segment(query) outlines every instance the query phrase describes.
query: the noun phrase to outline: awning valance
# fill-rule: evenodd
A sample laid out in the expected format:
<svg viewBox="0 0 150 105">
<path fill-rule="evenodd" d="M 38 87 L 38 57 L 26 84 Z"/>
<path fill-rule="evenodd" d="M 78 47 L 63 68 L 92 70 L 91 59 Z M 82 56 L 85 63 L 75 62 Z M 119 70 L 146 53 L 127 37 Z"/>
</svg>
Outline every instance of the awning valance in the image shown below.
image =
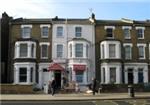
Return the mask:
<svg viewBox="0 0 150 105">
<path fill-rule="evenodd" d="M 49 71 L 57 70 L 64 71 L 64 68 L 60 65 L 58 63 L 54 63 L 49 66 Z"/>
<path fill-rule="evenodd" d="M 73 65 L 73 70 L 77 71 L 76 70 L 82 71 L 86 70 L 86 65 Z"/>
</svg>

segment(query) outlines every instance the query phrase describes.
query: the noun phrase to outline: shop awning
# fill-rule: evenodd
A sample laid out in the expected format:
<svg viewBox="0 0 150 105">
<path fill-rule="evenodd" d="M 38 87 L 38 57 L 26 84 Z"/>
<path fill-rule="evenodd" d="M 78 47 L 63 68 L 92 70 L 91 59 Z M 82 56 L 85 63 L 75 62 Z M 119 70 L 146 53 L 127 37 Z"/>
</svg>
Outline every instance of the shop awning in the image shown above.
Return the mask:
<svg viewBox="0 0 150 105">
<path fill-rule="evenodd" d="M 86 65 L 73 65 L 73 70 L 77 71 L 76 70 L 82 71 L 86 70 Z"/>
<path fill-rule="evenodd" d="M 49 66 L 49 71 L 57 70 L 64 71 L 64 68 L 60 65 L 58 63 L 54 63 Z"/>
</svg>

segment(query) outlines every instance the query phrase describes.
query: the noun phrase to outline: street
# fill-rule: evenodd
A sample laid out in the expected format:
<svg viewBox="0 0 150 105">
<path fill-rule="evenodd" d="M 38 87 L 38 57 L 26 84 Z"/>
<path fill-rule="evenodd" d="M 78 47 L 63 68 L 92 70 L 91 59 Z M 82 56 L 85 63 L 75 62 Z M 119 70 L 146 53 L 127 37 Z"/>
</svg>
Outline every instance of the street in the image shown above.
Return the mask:
<svg viewBox="0 0 150 105">
<path fill-rule="evenodd" d="M 1 105 L 150 105 L 150 99 L 140 99 L 136 100 L 132 99 L 134 100 L 106 100 L 90 101 L 3 101 L 2 100 Z"/>
</svg>

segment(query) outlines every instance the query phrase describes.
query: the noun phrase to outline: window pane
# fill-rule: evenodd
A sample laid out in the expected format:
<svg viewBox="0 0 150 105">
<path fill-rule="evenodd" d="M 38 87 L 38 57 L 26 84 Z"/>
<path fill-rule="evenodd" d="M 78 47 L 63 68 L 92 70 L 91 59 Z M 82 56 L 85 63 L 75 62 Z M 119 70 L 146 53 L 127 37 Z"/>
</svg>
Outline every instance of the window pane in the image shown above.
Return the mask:
<svg viewBox="0 0 150 105">
<path fill-rule="evenodd" d="M 138 38 L 143 38 L 144 30 L 142 29 L 138 29 L 137 32 Z"/>
<path fill-rule="evenodd" d="M 48 31 L 49 33 L 48 27 L 42 27 L 42 37 L 48 37 Z"/>
<path fill-rule="evenodd" d="M 115 50 L 115 44 L 110 44 L 109 47 L 109 56 L 110 58 L 114 58 L 115 56 L 116 51 Z"/>
<path fill-rule="evenodd" d="M 102 59 L 104 59 L 104 43 L 102 46 L 102 52 L 101 50 L 102 55 Z"/>
<path fill-rule="evenodd" d="M 81 37 L 81 33 L 82 29 L 81 27 L 76 27 L 75 29 L 75 33 L 76 37 Z"/>
<path fill-rule="evenodd" d="M 57 37 L 62 37 L 63 35 L 63 27 L 57 27 Z"/>
<path fill-rule="evenodd" d="M 45 45 L 40 46 L 43 48 L 41 48 L 42 52 L 41 50 L 42 55 L 40 56 L 44 57 L 48 57 L 48 47 L 49 46 Z"/>
<path fill-rule="evenodd" d="M 29 27 L 23 27 L 22 30 L 22 38 L 30 38 L 31 28 Z"/>
<path fill-rule="evenodd" d="M 32 44 L 31 49 L 31 57 L 34 57 L 34 44 Z"/>
<path fill-rule="evenodd" d="M 144 58 L 144 47 L 143 46 L 139 46 L 139 58 Z"/>
<path fill-rule="evenodd" d="M 107 28 L 106 31 L 107 37 L 113 37 L 113 29 L 111 28 Z"/>
<path fill-rule="evenodd" d="M 86 47 L 86 57 L 88 57 L 89 48 L 87 44 Z"/>
<path fill-rule="evenodd" d="M 115 83 L 116 81 L 116 68 L 110 68 L 110 81 L 111 83 Z"/>
<path fill-rule="evenodd" d="M 130 37 L 130 29 L 126 28 L 124 30 L 124 35 L 125 39 L 129 39 Z"/>
<path fill-rule="evenodd" d="M 70 57 L 72 57 L 72 44 L 70 44 Z"/>
<path fill-rule="evenodd" d="M 83 44 L 76 44 L 75 49 L 76 58 L 77 57 L 83 57 Z"/>
<path fill-rule="evenodd" d="M 57 57 L 61 57 L 62 59 L 63 53 L 63 45 L 59 44 L 58 46 L 57 44 Z"/>
<path fill-rule="evenodd" d="M 83 82 L 83 71 L 76 71 L 76 82 L 80 82 L 79 83 Z"/>
<path fill-rule="evenodd" d="M 28 53 L 27 48 L 28 47 L 27 44 L 20 44 L 20 57 L 27 57 L 27 51 Z"/>
<path fill-rule="evenodd" d="M 125 46 L 125 59 L 131 59 L 131 47 L 129 46 Z"/>
<path fill-rule="evenodd" d="M 27 68 L 20 68 L 19 71 L 19 81 L 22 82 L 27 82 Z"/>
</svg>

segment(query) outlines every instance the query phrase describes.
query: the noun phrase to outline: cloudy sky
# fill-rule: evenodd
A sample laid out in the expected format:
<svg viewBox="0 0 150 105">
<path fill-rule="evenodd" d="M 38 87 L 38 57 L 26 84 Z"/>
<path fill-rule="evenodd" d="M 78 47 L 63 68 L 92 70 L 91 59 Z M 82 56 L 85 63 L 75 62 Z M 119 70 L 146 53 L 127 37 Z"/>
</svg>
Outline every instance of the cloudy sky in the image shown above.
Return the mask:
<svg viewBox="0 0 150 105">
<path fill-rule="evenodd" d="M 92 11 L 96 14 L 96 18 L 99 19 L 116 19 L 127 18 L 131 19 L 140 20 L 150 19 L 150 0 L 1 0 L 0 5 L 0 11 L 1 15 L 4 11 L 9 15 L 15 18 L 23 17 L 24 18 L 52 18 L 56 16 L 63 18 L 87 18 L 90 16 L 91 12 L 90 11 L 92 7 Z"/>
</svg>

